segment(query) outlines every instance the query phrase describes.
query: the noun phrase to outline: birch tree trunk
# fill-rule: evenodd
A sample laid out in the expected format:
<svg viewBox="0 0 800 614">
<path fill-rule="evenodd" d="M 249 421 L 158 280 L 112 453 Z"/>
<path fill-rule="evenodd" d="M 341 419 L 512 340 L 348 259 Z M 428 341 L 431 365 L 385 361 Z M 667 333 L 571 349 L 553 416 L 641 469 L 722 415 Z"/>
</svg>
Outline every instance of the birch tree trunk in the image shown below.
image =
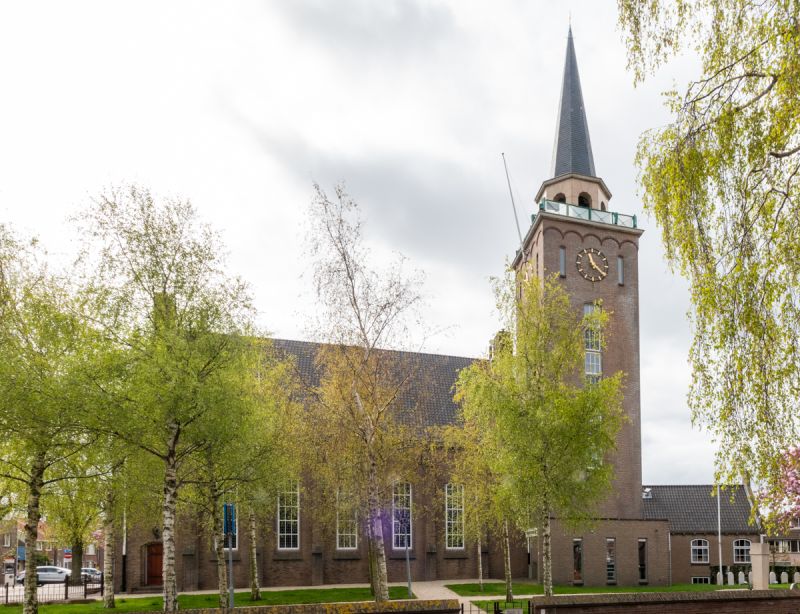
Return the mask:
<svg viewBox="0 0 800 614">
<path fill-rule="evenodd" d="M 250 572 L 251 600 L 255 602 L 261 599 L 257 555 L 257 527 L 255 510 L 250 506 L 249 513 L 249 544 Z"/>
<path fill-rule="evenodd" d="M 504 565 L 505 588 L 506 592 L 506 601 L 508 602 L 513 601 L 513 593 L 512 578 L 510 554 L 510 545 L 508 521 L 505 521 L 503 527 L 503 543 Z"/>
<path fill-rule="evenodd" d="M 178 611 L 177 588 L 177 581 L 175 567 L 175 525 L 178 489 L 177 470 L 174 449 L 167 456 L 166 461 L 164 489 L 162 542 L 163 542 L 163 557 L 162 566 L 164 609 L 165 614 L 172 614 Z"/>
<path fill-rule="evenodd" d="M 216 557 L 216 566 L 218 587 L 219 607 L 224 612 L 228 612 L 228 600 L 227 573 L 225 556 L 226 537 L 223 525 L 224 520 L 220 511 L 221 507 L 221 496 L 215 492 L 212 496 L 212 504 L 213 508 L 212 515 L 212 531 Z"/>
<path fill-rule="evenodd" d="M 543 518 L 543 539 L 542 543 L 543 581 L 544 596 L 553 596 L 552 575 L 551 535 L 550 512 L 546 511 Z"/>
<path fill-rule="evenodd" d="M 375 461 L 371 459 L 369 473 L 369 502 L 371 530 L 373 548 L 371 553 L 372 559 L 371 565 L 374 565 L 374 593 L 375 601 L 379 603 L 389 600 L 387 570 L 380 500 L 378 493 L 378 481 L 376 465 Z"/>
<path fill-rule="evenodd" d="M 104 535 L 103 590 L 103 598 L 104 608 L 115 608 L 114 579 L 115 542 L 114 501 L 114 494 L 113 487 L 109 487 L 106 502 L 104 517 L 104 525 L 103 529 Z"/>
<path fill-rule="evenodd" d="M 481 592 L 483 589 L 483 577 L 482 554 L 482 543 L 480 534 L 477 539 L 477 553 L 478 569 L 479 585 Z"/>
<path fill-rule="evenodd" d="M 34 554 L 36 550 L 36 544 L 38 537 L 38 524 L 41 517 L 40 502 L 44 479 L 45 458 L 43 454 L 38 454 L 33 460 L 28 488 L 27 516 L 24 527 L 25 535 L 24 539 L 26 560 L 25 570 L 23 614 L 38 614 L 37 583 L 38 577 Z"/>
</svg>

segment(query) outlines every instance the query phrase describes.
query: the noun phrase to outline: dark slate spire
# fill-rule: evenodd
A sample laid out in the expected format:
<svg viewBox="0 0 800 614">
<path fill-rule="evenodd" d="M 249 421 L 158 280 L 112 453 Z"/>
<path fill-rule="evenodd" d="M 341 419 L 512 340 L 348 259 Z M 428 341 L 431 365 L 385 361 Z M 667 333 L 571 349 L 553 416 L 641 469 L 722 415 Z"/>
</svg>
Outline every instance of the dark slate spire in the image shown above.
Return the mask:
<svg viewBox="0 0 800 614">
<path fill-rule="evenodd" d="M 567 48 L 555 141 L 554 146 L 552 176 L 557 177 L 571 172 L 587 176 L 596 176 L 589 134 L 572 35 L 571 26 L 568 35 Z"/>
</svg>

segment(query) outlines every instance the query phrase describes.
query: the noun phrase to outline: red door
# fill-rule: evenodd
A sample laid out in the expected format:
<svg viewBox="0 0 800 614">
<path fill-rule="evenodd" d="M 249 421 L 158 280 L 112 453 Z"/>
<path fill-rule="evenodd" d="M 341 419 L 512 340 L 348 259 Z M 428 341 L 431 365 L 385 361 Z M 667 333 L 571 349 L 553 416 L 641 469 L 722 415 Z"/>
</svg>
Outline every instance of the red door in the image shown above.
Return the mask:
<svg viewBox="0 0 800 614">
<path fill-rule="evenodd" d="M 152 543 L 147 546 L 146 561 L 146 585 L 159 586 L 163 584 L 162 574 L 163 552 L 163 543 Z"/>
</svg>

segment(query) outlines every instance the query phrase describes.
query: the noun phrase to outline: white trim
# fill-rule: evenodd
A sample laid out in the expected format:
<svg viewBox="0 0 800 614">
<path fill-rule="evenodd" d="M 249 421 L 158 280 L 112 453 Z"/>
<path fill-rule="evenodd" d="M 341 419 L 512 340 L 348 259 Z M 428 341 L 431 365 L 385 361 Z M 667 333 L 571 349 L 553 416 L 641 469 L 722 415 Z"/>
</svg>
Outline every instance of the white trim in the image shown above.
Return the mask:
<svg viewBox="0 0 800 614">
<path fill-rule="evenodd" d="M 290 483 L 285 490 L 279 491 L 277 499 L 276 531 L 277 543 L 277 549 L 280 551 L 298 551 L 300 548 L 300 493 L 299 482 L 295 481 Z M 284 522 L 296 524 L 296 530 L 297 546 L 281 547 L 281 536 L 291 537 L 293 535 L 289 533 L 282 534 L 280 529 L 281 519 L 281 508 L 287 509 L 296 508 L 296 518 L 291 520 L 285 520 Z M 293 505 L 282 505 L 282 496 L 293 494 L 297 502 Z M 293 490 L 288 490 L 290 489 L 293 485 Z"/>
<path fill-rule="evenodd" d="M 751 541 L 747 539 L 739 539 L 734 541 L 732 546 L 733 550 L 733 558 L 734 564 L 746 564 L 751 562 L 750 555 L 750 551 Z M 740 556 L 741 553 L 745 553 L 744 554 Z"/>
<path fill-rule="evenodd" d="M 709 564 L 710 558 L 709 541 L 704 539 L 695 539 L 690 541 L 690 562 L 694 564 Z M 695 547 L 701 552 L 705 551 L 705 557 L 695 558 Z"/>
</svg>

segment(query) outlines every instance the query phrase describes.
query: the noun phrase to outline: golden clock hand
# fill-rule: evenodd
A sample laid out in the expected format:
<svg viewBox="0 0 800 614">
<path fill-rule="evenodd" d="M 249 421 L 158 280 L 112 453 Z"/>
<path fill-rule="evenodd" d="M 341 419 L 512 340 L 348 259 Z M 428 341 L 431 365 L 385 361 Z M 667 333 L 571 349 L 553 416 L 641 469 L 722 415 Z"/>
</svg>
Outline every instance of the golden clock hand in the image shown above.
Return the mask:
<svg viewBox="0 0 800 614">
<path fill-rule="evenodd" d="M 594 261 L 591 253 L 586 254 L 588 255 L 589 260 L 592 267 L 599 272 L 603 272 L 601 269 Z"/>
</svg>

